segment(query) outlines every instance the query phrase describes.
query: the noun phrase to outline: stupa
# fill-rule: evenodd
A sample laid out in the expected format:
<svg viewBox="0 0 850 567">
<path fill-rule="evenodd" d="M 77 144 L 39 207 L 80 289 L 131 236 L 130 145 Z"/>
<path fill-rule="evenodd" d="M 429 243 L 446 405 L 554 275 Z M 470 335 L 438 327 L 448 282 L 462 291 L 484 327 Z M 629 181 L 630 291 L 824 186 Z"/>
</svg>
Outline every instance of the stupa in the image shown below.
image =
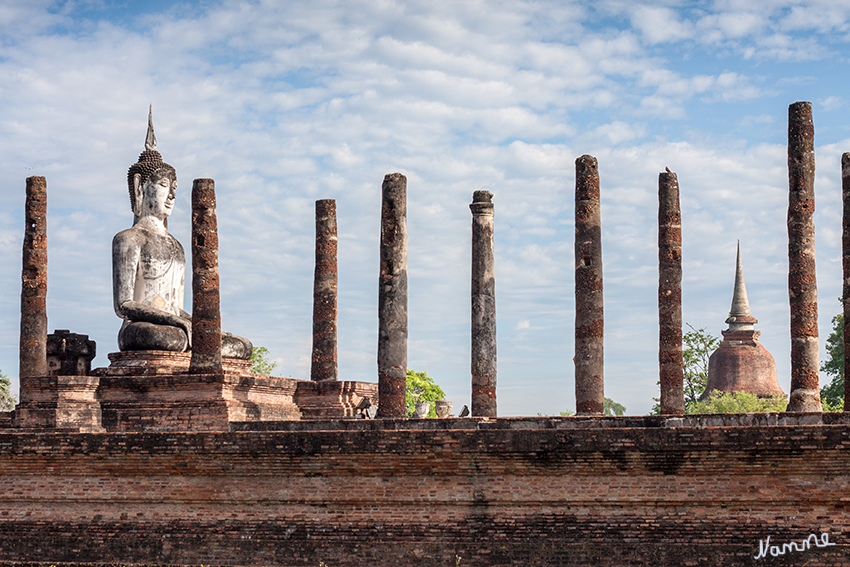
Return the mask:
<svg viewBox="0 0 850 567">
<path fill-rule="evenodd" d="M 770 353 L 758 340 L 760 332 L 755 330 L 753 325 L 758 322 L 751 312 L 743 276 L 740 243 L 738 241 L 735 282 L 730 316 L 724 321 L 730 325 L 728 329 L 722 331 L 723 340 L 717 350 L 710 356 L 706 389 L 701 398 L 706 398 L 714 390 L 725 392 L 747 392 L 763 397 L 785 394 L 778 384 L 774 358 Z"/>
</svg>

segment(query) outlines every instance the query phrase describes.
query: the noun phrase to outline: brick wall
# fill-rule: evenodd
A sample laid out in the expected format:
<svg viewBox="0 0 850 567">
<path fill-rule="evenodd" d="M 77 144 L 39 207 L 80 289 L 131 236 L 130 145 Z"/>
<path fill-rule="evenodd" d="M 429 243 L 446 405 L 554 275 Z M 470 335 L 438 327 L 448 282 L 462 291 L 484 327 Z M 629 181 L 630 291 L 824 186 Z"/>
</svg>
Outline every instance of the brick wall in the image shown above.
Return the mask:
<svg viewBox="0 0 850 567">
<path fill-rule="evenodd" d="M 590 419 L 554 418 L 340 421 L 236 424 L 229 433 L 32 434 L 0 429 L 0 565 L 17 561 L 240 565 L 427 565 L 468 566 L 501 565 L 850 565 L 850 427 L 845 416 L 773 416 Z M 755 560 L 761 539 L 780 544 L 824 532 L 838 545 Z M 787 423 L 763 427 L 759 422 Z"/>
</svg>

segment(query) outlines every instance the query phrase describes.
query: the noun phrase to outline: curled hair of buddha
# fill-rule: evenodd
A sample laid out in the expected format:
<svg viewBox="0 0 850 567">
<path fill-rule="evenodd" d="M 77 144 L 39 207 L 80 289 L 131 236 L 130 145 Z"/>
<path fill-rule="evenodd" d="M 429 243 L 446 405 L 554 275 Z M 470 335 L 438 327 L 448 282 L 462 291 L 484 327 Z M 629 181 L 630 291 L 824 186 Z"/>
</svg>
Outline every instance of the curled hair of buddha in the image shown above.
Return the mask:
<svg viewBox="0 0 850 567">
<path fill-rule="evenodd" d="M 134 179 L 136 174 L 140 174 L 140 186 L 142 186 L 150 179 L 156 175 L 158 179 L 166 176 L 176 183 L 176 172 L 175 168 L 168 164 L 163 162 L 161 154 L 156 149 L 156 140 L 152 120 L 152 109 L 149 109 L 149 114 L 148 127 L 145 144 L 145 150 L 140 155 L 138 161 L 129 168 L 128 173 L 128 185 L 132 211 L 135 210 L 136 203 L 135 202 Z"/>
</svg>

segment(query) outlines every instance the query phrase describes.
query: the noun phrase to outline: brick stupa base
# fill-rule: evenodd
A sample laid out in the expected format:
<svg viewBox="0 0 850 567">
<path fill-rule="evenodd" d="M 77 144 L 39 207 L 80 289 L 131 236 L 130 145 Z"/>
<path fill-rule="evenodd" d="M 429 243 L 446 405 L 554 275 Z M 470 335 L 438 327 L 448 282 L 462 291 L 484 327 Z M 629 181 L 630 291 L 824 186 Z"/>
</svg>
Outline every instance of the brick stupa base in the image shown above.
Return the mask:
<svg viewBox="0 0 850 567">
<path fill-rule="evenodd" d="M 56 376 L 25 378 L 21 380 L 21 401 L 12 418 L 13 427 L 27 429 L 61 429 L 84 432 L 227 431 L 232 422 L 276 421 L 321 418 L 349 418 L 355 416 L 357 406 L 365 396 L 377 403 L 377 384 L 351 381 L 319 382 L 250 374 L 251 361 L 224 358 L 222 374 L 188 374 L 191 354 L 160 351 L 131 351 L 109 354 L 110 367 L 93 369 L 91 376 Z"/>
</svg>

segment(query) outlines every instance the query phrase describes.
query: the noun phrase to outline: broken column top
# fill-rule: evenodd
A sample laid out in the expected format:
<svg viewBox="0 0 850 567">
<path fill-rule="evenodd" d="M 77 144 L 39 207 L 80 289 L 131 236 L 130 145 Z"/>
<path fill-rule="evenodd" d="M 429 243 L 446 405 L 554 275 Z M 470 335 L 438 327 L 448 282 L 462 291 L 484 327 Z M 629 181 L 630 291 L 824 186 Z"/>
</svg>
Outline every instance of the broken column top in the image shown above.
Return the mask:
<svg viewBox="0 0 850 567">
<path fill-rule="evenodd" d="M 490 191 L 484 190 L 477 190 L 473 192 L 473 203 L 491 203 L 493 195 Z"/>
<path fill-rule="evenodd" d="M 737 250 L 736 272 L 732 303 L 729 316 L 725 322 L 729 324 L 729 331 L 749 331 L 754 330 L 754 324 L 758 322 L 751 313 L 743 275 L 740 246 L 740 241 L 738 241 Z"/>
</svg>

